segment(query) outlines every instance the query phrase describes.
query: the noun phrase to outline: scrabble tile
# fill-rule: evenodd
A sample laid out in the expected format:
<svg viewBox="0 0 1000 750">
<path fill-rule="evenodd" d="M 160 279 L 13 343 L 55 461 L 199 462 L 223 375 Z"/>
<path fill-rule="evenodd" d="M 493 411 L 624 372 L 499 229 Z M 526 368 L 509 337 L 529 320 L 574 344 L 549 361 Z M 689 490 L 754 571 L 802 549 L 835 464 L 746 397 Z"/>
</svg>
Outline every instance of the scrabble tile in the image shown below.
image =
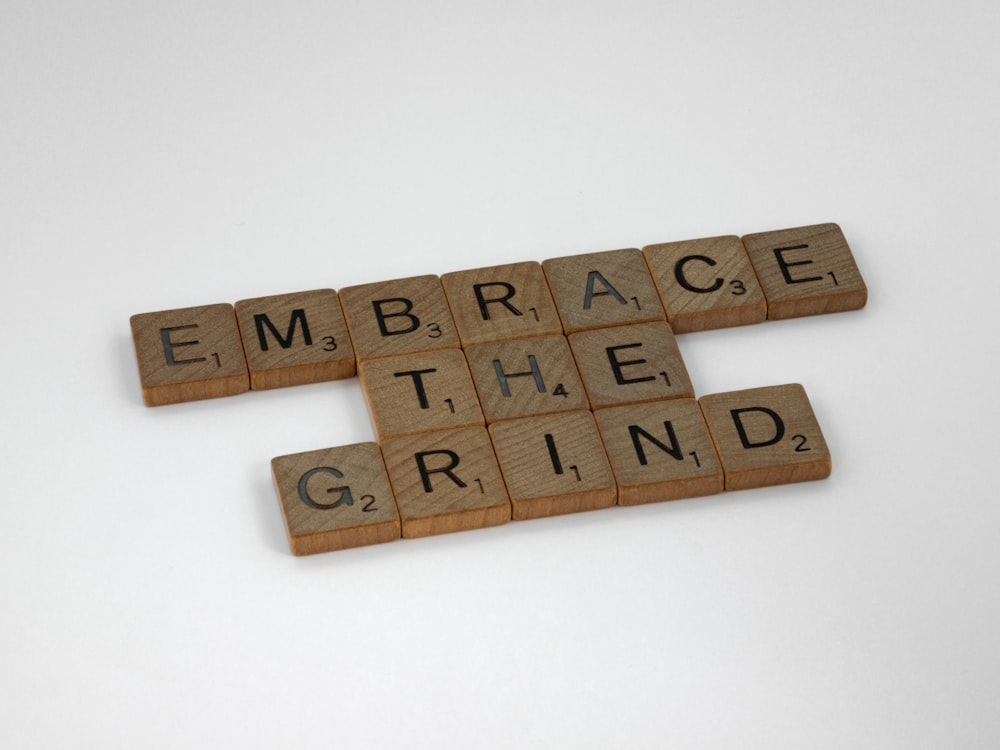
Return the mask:
<svg viewBox="0 0 1000 750">
<path fill-rule="evenodd" d="M 544 261 L 542 265 L 566 333 L 596 328 L 639 322 L 666 319 L 658 293 L 639 249 L 633 248 L 560 257 Z"/>
<path fill-rule="evenodd" d="M 433 275 L 420 276 L 348 287 L 340 290 L 339 296 L 358 360 L 422 351 L 428 351 L 459 347 L 459 339 L 439 278 Z"/>
<path fill-rule="evenodd" d="M 798 383 L 703 396 L 699 401 L 724 468 L 726 490 L 736 490 L 826 478 L 831 473 L 831 457 L 805 391 Z"/>
<path fill-rule="evenodd" d="M 356 371 L 354 352 L 337 295 L 331 288 L 263 297 L 238 301 L 235 310 L 249 370 L 251 388 L 257 390 L 284 387 L 353 377 Z"/>
<path fill-rule="evenodd" d="M 487 422 L 561 411 L 569 411 L 589 408 L 589 404 L 575 364 L 565 337 L 560 335 L 545 336 L 496 342 L 471 346 L 465 350 L 473 380 Z"/>
<path fill-rule="evenodd" d="M 642 404 L 634 404 L 597 410 L 594 415 L 615 476 L 619 505 L 632 505 L 715 494 L 724 491 L 724 474 L 697 400 L 684 398 Z"/>
<path fill-rule="evenodd" d="M 446 273 L 441 278 L 463 346 L 479 343 L 562 332 L 562 326 L 541 266 L 536 262 L 521 262 L 512 264 Z"/>
<path fill-rule="evenodd" d="M 293 555 L 304 555 L 386 542 L 400 538 L 400 521 L 379 447 L 376 443 L 369 442 L 276 457 L 271 461 L 272 473 Z"/>
<path fill-rule="evenodd" d="M 507 493 L 488 434 L 483 426 L 454 429 L 388 439 L 383 443 L 382 448 L 402 521 L 402 536 L 409 538 L 467 530 L 503 524 L 511 519 L 511 509 Z"/>
<path fill-rule="evenodd" d="M 667 319 L 675 333 L 681 333 L 744 325 L 763 322 L 767 315 L 766 300 L 743 244 L 739 237 L 731 235 L 645 246 L 642 250 L 666 311 Z"/>
<path fill-rule="evenodd" d="M 377 439 L 381 441 L 389 437 L 433 430 L 475 425 L 484 426 L 484 419 L 464 355 L 461 350 L 451 349 L 432 352 L 409 354 L 363 361 L 359 368 L 359 377 L 368 405 Z"/>
<path fill-rule="evenodd" d="M 746 235 L 742 239 L 767 299 L 769 320 L 774 320 L 859 309 L 867 303 L 867 289 L 839 225 L 829 223 Z"/>
<path fill-rule="evenodd" d="M 500 422 L 490 425 L 489 430 L 509 493 L 514 520 L 521 520 L 610 507 L 616 503 L 617 493 L 615 482 L 593 415 L 587 410 Z"/>
<path fill-rule="evenodd" d="M 250 390 L 247 366 L 233 308 L 230 304 L 209 305 L 133 315 L 130 320 L 144 403 L 153 406 L 232 395 Z"/>
<path fill-rule="evenodd" d="M 694 390 L 670 326 L 665 322 L 650 322 L 585 331 L 569 335 L 569 342 L 580 373 L 592 408 L 670 398 L 694 397 Z"/>
</svg>

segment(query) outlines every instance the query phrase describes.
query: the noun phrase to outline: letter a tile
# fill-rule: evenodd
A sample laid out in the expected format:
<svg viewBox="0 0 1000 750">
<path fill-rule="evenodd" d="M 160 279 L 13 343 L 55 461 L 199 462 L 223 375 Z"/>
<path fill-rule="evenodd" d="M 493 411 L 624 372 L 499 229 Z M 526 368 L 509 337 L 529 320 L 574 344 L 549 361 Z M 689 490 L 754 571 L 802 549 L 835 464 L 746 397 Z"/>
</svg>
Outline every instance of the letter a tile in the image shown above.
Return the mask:
<svg viewBox="0 0 1000 750">
<path fill-rule="evenodd" d="M 369 442 L 276 457 L 271 462 L 274 481 L 293 554 L 304 555 L 386 542 L 400 538 L 400 521 L 378 444 Z"/>
<path fill-rule="evenodd" d="M 767 299 L 769 320 L 774 320 L 859 309 L 867 303 L 867 289 L 839 225 L 829 223 L 746 235 L 742 239 Z"/>
<path fill-rule="evenodd" d="M 306 384 L 354 377 L 356 371 L 354 352 L 337 295 L 331 288 L 243 300 L 236 302 L 235 309 L 249 368 L 251 388 L 257 390 Z"/>
<path fill-rule="evenodd" d="M 389 439 L 383 443 L 383 451 L 402 520 L 402 536 L 410 538 L 461 531 L 503 524 L 511 519 L 511 509 L 507 493 L 488 434 L 484 427 L 469 427 L 452 430 L 445 430 Z"/>
<path fill-rule="evenodd" d="M 722 492 L 724 488 L 723 470 L 700 408 L 694 399 L 685 398 L 601 409 L 595 412 L 595 417 L 612 466 L 618 487 L 620 505 L 631 505 L 707 495 Z"/>
<path fill-rule="evenodd" d="M 249 377 L 241 340 L 232 304 L 216 304 L 135 315 L 130 319 L 144 402 L 148 407 L 232 395 L 249 391 Z"/>
<path fill-rule="evenodd" d="M 676 334 L 764 322 L 767 314 L 766 300 L 744 247 L 739 237 L 730 235 L 645 246 L 642 251 L 665 307 L 668 321 Z"/>
<path fill-rule="evenodd" d="M 586 410 L 498 422 L 489 427 L 500 466 L 509 492 L 515 521 L 610 507 L 616 503 L 617 493 L 614 477 L 592 414 Z"/>
<path fill-rule="evenodd" d="M 703 396 L 699 402 L 724 467 L 726 491 L 821 479 L 829 476 L 831 469 L 831 456 L 804 388 L 797 383 Z"/>
</svg>

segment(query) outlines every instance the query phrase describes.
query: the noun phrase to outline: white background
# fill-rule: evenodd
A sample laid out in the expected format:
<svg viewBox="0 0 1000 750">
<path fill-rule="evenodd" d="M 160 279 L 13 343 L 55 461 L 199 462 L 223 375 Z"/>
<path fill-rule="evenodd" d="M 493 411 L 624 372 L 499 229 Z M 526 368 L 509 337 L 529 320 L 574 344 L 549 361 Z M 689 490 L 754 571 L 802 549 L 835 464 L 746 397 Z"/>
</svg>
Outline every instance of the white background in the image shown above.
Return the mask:
<svg viewBox="0 0 1000 750">
<path fill-rule="evenodd" d="M 5 2 L 0 5 L 0 193 L 2 420 L 0 463 L 0 743 L 9 748 L 338 747 L 996 748 L 1000 742 L 1000 559 L 996 448 L 1000 273 L 997 236 L 1000 104 L 1000 15 L 995 2 L 423 2 Z M 291 557 L 268 470 L 271 456 L 372 439 L 357 379 L 152 409 L 142 406 L 127 318 L 141 312 L 729 233 L 739 234 L 830 221 L 840 222 L 871 291 L 864 311 L 681 336 L 681 347 L 698 394 L 789 382 L 804 383 L 834 455 L 828 481 L 547 519 L 303 558 Z"/>
</svg>

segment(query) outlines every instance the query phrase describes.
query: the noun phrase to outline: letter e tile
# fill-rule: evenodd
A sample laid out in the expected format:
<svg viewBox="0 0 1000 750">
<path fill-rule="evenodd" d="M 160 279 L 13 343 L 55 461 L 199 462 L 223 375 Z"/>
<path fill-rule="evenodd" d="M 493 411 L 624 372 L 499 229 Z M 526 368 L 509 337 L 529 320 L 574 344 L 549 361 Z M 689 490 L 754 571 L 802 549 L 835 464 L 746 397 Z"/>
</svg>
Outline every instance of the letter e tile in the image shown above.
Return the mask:
<svg viewBox="0 0 1000 750">
<path fill-rule="evenodd" d="M 641 404 L 634 404 L 596 410 L 595 417 L 616 478 L 619 505 L 631 505 L 708 495 L 722 492 L 724 488 L 724 473 L 697 401 L 689 397 Z"/>
<path fill-rule="evenodd" d="M 469 427 L 452 430 L 442 430 L 386 440 L 382 447 L 402 521 L 402 536 L 409 538 L 420 537 L 499 525 L 511 520 L 511 509 L 507 493 L 487 431 L 482 427 Z"/>
<path fill-rule="evenodd" d="M 249 391 L 249 380 L 243 348 L 232 304 L 214 304 L 210 305 L 133 315 L 130 320 L 144 402 L 148 407 L 232 395 Z"/>
<path fill-rule="evenodd" d="M 354 352 L 337 295 L 331 288 L 242 300 L 236 303 L 235 309 L 249 368 L 251 388 L 257 390 L 306 384 L 354 377 L 356 371 Z"/>
<path fill-rule="evenodd" d="M 610 507 L 616 503 L 617 493 L 614 477 L 592 414 L 587 410 L 504 421 L 492 424 L 489 429 L 510 497 L 515 521 Z"/>
<path fill-rule="evenodd" d="M 831 471 L 831 456 L 804 388 L 797 383 L 703 396 L 699 401 L 724 469 L 726 490 L 744 489 L 827 478 Z"/>
<path fill-rule="evenodd" d="M 769 320 L 782 319 L 860 309 L 867 303 L 867 289 L 839 225 L 831 223 L 745 235 L 742 239 L 767 299 Z"/>
<path fill-rule="evenodd" d="M 642 251 L 665 307 L 668 322 L 676 334 L 764 322 L 767 316 L 766 300 L 743 244 L 739 237 L 731 235 L 646 246 Z"/>
<path fill-rule="evenodd" d="M 387 542 L 400 538 L 400 521 L 378 444 L 369 442 L 276 457 L 271 462 L 274 481 L 293 554 L 303 555 Z"/>
<path fill-rule="evenodd" d="M 638 249 L 631 248 L 548 259 L 542 263 L 566 333 L 570 334 L 577 331 L 654 320 L 666 320 L 661 301 L 642 255 Z"/>
</svg>

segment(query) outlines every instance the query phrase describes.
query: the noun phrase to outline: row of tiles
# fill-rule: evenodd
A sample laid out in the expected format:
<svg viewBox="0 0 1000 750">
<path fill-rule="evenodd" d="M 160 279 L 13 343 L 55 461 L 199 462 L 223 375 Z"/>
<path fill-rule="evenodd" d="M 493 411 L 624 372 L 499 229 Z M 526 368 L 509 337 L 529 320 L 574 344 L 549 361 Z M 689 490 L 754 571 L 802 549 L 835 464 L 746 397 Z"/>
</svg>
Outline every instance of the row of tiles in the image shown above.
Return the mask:
<svg viewBox="0 0 1000 750">
<path fill-rule="evenodd" d="M 513 419 L 489 425 L 435 431 L 273 458 L 272 473 L 293 554 L 301 555 L 498 525 L 507 522 L 610 507 L 708 495 L 720 492 L 826 478 L 832 469 L 829 451 L 803 386 L 792 384 L 685 398 Z"/>
<path fill-rule="evenodd" d="M 650 321 L 666 321 L 678 333 L 861 308 L 867 301 L 867 289 L 840 228 L 834 223 L 745 235 L 716 237 L 528 262 L 359 285 L 335 291 L 329 289 L 243 300 L 234 305 L 220 304 L 132 315 L 131 324 L 145 404 L 160 405 L 354 376 L 358 362 L 388 356 L 463 347 L 523 337 L 562 334 Z"/>
</svg>

